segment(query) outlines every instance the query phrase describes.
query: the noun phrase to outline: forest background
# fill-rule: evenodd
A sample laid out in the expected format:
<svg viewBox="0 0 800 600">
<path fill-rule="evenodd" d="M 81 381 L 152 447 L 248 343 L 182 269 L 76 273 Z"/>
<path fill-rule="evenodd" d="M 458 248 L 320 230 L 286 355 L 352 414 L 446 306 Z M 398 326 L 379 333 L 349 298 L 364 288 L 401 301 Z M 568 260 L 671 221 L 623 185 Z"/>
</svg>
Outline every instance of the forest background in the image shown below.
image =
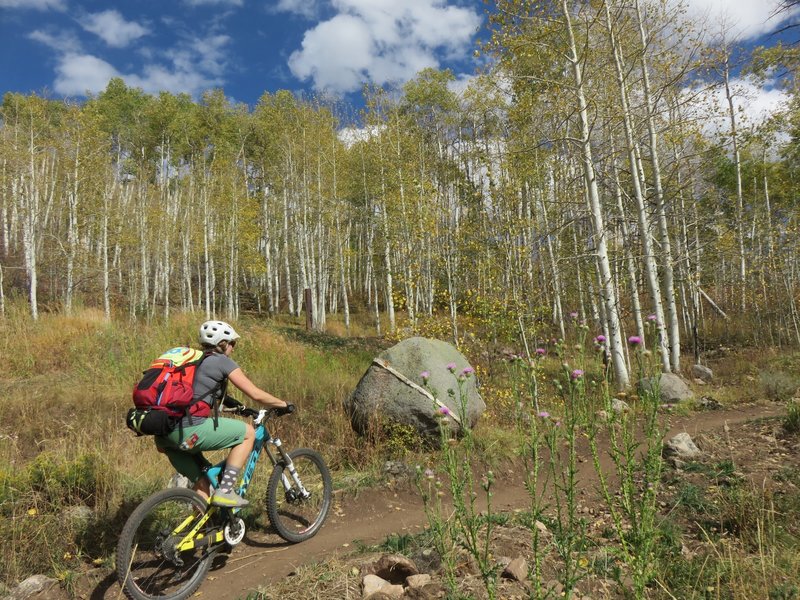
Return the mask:
<svg viewBox="0 0 800 600">
<path fill-rule="evenodd" d="M 746 55 L 732 40 L 682 27 L 673 4 L 610 0 L 606 2 L 498 2 L 492 14 L 492 36 L 483 49 L 492 64 L 459 96 L 449 89 L 452 73 L 427 69 L 397 92 L 367 87 L 358 128 L 341 126 L 352 119 L 347 106 L 320 98 L 299 98 L 287 92 L 265 93 L 253 110 L 230 102 L 222 90 L 209 91 L 199 100 L 166 92 L 152 97 L 114 78 L 103 92 L 80 104 L 14 93 L 4 95 L 0 136 L 0 253 L 0 312 L 24 294 L 33 320 L 44 310 L 71 313 L 77 305 L 101 307 L 106 317 L 167 318 L 177 309 L 236 319 L 241 312 L 300 314 L 304 289 L 310 289 L 314 327 L 324 331 L 330 313 L 340 314 L 347 329 L 353 312 L 370 313 L 377 334 L 415 327 L 435 315 L 446 315 L 450 338 L 459 344 L 461 316 L 482 319 L 502 338 L 541 324 L 561 338 L 570 315 L 596 324 L 603 333 L 617 383 L 623 388 L 629 378 L 623 340 L 629 334 L 644 338 L 645 315 L 652 314 L 659 326 L 663 369 L 679 370 L 681 342 L 690 343 L 708 312 L 744 320 L 727 335 L 780 344 L 800 342 L 797 308 L 796 213 L 793 189 L 797 157 L 796 48 L 779 45 Z M 786 109 L 755 125 L 744 110 L 735 110 L 732 72 L 781 83 L 791 99 Z M 709 130 L 712 106 L 702 99 L 720 88 L 725 128 Z"/>
<path fill-rule="evenodd" d="M 399 90 L 366 87 L 362 112 L 329 98 L 266 92 L 255 107 L 232 103 L 220 89 L 198 98 L 168 93 L 149 95 L 114 78 L 104 91 L 80 103 L 14 93 L 5 93 L 0 114 L 0 347 L 8 366 L 0 415 L 2 579 L 11 583 L 39 570 L 59 570 L 82 554 L 108 561 L 118 526 L 132 503 L 163 484 L 164 464 L 143 464 L 118 432 L 132 381 L 152 357 L 186 336 L 204 317 L 246 321 L 252 347 L 242 344 L 242 361 L 266 388 L 302 405 L 300 420 L 290 431 L 293 443 L 328 448 L 333 470 L 363 469 L 369 457 L 334 404 L 345 396 L 380 345 L 414 334 L 451 340 L 477 365 L 489 406 L 487 419 L 498 423 L 512 400 L 490 363 L 505 351 L 527 355 L 575 341 L 575 325 L 586 326 L 615 387 L 625 388 L 637 375 L 629 337 L 651 350 L 661 370 L 679 372 L 717 346 L 800 346 L 798 298 L 798 143 L 800 107 L 796 77 L 800 49 L 782 44 L 745 53 L 729 36 L 708 37 L 709 25 L 678 27 L 677 8 L 648 0 L 495 2 L 490 37 L 480 51 L 491 65 L 460 95 L 452 91 L 449 71 L 425 70 Z M 782 110 L 759 122 L 738 102 L 732 79 L 743 75 L 764 85 L 776 81 L 790 100 Z M 87 503 L 104 518 L 83 540 L 63 535 L 64 504 Z M 342 336 L 313 338 L 310 350 L 269 328 L 298 322 L 303 310 L 310 310 L 315 330 Z M 53 410 L 62 427 L 41 417 Z"/>
</svg>

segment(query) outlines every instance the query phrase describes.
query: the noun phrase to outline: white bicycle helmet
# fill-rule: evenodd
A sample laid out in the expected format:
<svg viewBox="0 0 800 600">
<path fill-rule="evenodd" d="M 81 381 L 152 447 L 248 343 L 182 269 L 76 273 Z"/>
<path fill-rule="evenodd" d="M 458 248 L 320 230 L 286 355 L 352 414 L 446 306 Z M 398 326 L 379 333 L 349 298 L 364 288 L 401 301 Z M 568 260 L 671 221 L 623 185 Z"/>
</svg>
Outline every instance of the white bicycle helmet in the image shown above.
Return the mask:
<svg viewBox="0 0 800 600">
<path fill-rule="evenodd" d="M 201 345 L 208 345 L 215 346 L 222 341 L 234 341 L 240 338 L 231 325 L 221 321 L 210 320 L 205 322 L 200 326 L 199 335 L 199 341 Z"/>
</svg>

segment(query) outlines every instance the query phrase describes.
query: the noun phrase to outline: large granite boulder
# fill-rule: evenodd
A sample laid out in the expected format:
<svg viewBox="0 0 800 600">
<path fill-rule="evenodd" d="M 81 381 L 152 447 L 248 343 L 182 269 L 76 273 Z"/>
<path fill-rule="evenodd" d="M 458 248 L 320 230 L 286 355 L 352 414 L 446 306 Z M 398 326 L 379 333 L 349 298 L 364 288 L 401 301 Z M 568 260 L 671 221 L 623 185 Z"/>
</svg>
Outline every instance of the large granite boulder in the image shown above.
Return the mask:
<svg viewBox="0 0 800 600">
<path fill-rule="evenodd" d="M 343 404 L 356 433 L 366 434 L 372 425 L 386 422 L 411 426 L 425 439 L 435 444 L 440 440 L 439 422 L 446 423 L 455 436 L 461 432 L 461 422 L 472 428 L 486 408 L 478 390 L 475 376 L 466 358 L 451 345 L 442 341 L 418 337 L 414 337 L 402 341 L 376 357 L 352 393 Z"/>
<path fill-rule="evenodd" d="M 653 394 L 657 389 L 661 403 L 677 403 L 694 399 L 694 394 L 684 380 L 676 374 L 670 373 L 663 373 L 654 377 L 646 378 L 639 381 L 638 386 L 640 394 Z"/>
</svg>

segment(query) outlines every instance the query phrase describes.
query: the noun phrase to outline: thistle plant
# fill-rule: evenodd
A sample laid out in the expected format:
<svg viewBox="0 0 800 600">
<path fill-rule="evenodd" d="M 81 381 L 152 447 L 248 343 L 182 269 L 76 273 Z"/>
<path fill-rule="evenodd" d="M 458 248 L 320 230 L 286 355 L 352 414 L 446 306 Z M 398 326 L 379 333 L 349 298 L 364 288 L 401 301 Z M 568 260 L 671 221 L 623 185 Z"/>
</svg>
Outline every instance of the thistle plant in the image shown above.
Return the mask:
<svg viewBox="0 0 800 600">
<path fill-rule="evenodd" d="M 602 389 L 608 423 L 603 430 L 595 420 L 589 431 L 590 446 L 603 497 L 611 515 L 616 535 L 620 542 L 619 553 L 630 572 L 635 598 L 646 598 L 646 589 L 655 573 L 655 549 L 659 535 L 657 524 L 657 501 L 663 463 L 661 452 L 663 433 L 657 419 L 660 394 L 658 377 L 654 377 L 651 385 L 638 396 L 619 395 L 634 401 L 630 411 L 616 411 L 612 405 L 613 399 L 609 390 L 609 382 L 605 379 Z M 642 349 L 642 339 L 636 335 L 627 339 L 637 364 L 639 380 L 658 371 L 650 352 Z M 608 431 L 608 454 L 613 466 L 610 474 L 602 465 L 599 438 L 602 431 Z M 609 479 L 612 474 L 619 482 L 619 490 L 610 489 Z M 648 326 L 655 332 L 655 320 L 648 318 Z"/>
<path fill-rule="evenodd" d="M 515 422 L 525 441 L 521 453 L 524 464 L 525 485 L 530 497 L 530 528 L 532 535 L 533 558 L 530 573 L 532 584 L 532 597 L 537 598 L 543 597 L 542 582 L 542 558 L 546 551 L 540 529 L 536 525 L 542 518 L 545 506 L 544 491 L 547 487 L 544 477 L 549 471 L 542 472 L 544 423 L 539 421 L 549 418 L 549 413 L 539 410 L 538 399 L 538 373 L 541 359 L 547 354 L 545 348 L 537 348 L 531 359 L 527 360 L 521 356 L 512 356 L 509 365 L 510 382 L 516 411 Z"/>
<path fill-rule="evenodd" d="M 563 400 L 563 415 L 560 419 L 539 413 L 545 425 L 543 439 L 548 452 L 545 466 L 552 481 L 552 488 L 548 494 L 552 501 L 554 536 L 554 547 L 562 561 L 560 580 L 567 598 L 571 597 L 576 585 L 584 575 L 584 566 L 579 559 L 586 547 L 586 522 L 578 513 L 577 486 L 578 464 L 577 442 L 582 426 L 583 408 L 586 404 L 584 369 L 573 369 L 565 362 L 562 366 L 562 377 L 553 383 Z"/>
<path fill-rule="evenodd" d="M 422 467 L 417 465 L 415 483 L 421 496 L 426 517 L 428 522 L 430 539 L 441 560 L 445 583 L 452 596 L 457 592 L 458 583 L 456 575 L 457 558 L 455 549 L 457 536 L 455 532 L 453 519 L 446 517 L 442 501 L 444 494 L 441 480 L 432 469 L 428 468 L 423 471 Z"/>
<path fill-rule="evenodd" d="M 526 486 L 530 496 L 533 561 L 530 576 L 532 581 L 531 598 L 548 598 L 553 592 L 542 585 L 542 562 L 547 550 L 553 548 L 560 557 L 559 577 L 565 597 L 571 597 L 576 585 L 585 574 L 586 561 L 581 559 L 587 543 L 585 520 L 578 513 L 577 488 L 578 461 L 577 442 L 586 414 L 584 342 L 588 327 L 576 322 L 576 367 L 566 362 L 567 347 L 561 339 L 554 343 L 552 354 L 563 360 L 561 375 L 552 383 L 562 401 L 562 416 L 557 417 L 540 408 L 533 393 L 528 394 L 530 417 L 526 423 L 527 429 L 522 454 L 526 468 Z M 525 368 L 515 365 L 512 369 L 514 376 L 534 378 L 538 368 L 538 360 L 547 354 L 542 350 L 533 364 Z M 544 544 L 538 521 L 547 521 L 554 532 L 550 546 Z M 538 381 L 527 383 L 529 391 L 538 391 Z M 513 385 L 514 390 L 527 389 L 524 381 Z"/>
<path fill-rule="evenodd" d="M 479 495 L 472 471 L 472 459 L 475 453 L 475 441 L 468 421 L 465 383 L 473 374 L 473 369 L 469 366 L 456 375 L 456 365 L 451 363 L 446 367 L 454 376 L 457 390 L 449 389 L 448 394 L 452 404 L 457 407 L 455 416 L 447 406 L 436 402 L 435 409 L 439 418 L 440 444 L 440 457 L 452 503 L 452 515 L 445 519 L 441 500 L 443 493 L 439 490 L 434 497 L 431 493 L 431 486 L 420 485 L 422 478 L 417 479 L 435 546 L 442 556 L 446 584 L 454 596 L 457 592 L 454 547 L 461 547 L 475 560 L 488 598 L 492 600 L 496 599 L 497 567 L 491 556 L 490 543 L 493 527 L 491 507 L 492 488 L 494 481 L 493 473 L 489 471 L 481 478 L 480 485 L 486 504 L 485 514 L 481 512 L 477 503 Z M 450 424 L 455 420 L 460 426 L 460 440 L 455 438 Z M 423 383 L 427 385 L 427 378 L 423 376 Z M 436 391 L 430 390 L 436 400 Z"/>
</svg>

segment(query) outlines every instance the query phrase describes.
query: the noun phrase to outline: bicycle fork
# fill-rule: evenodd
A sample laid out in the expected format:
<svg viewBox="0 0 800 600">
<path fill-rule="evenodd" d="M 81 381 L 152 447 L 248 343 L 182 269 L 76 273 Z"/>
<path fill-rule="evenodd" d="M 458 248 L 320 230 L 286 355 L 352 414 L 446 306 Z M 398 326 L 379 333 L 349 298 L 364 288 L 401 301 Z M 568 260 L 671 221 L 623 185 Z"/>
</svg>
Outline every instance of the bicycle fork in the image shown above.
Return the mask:
<svg viewBox="0 0 800 600">
<path fill-rule="evenodd" d="M 282 447 L 281 439 L 275 438 L 271 441 L 281 456 L 282 461 L 285 465 L 285 469 L 282 473 L 282 484 L 287 494 L 293 493 L 298 498 L 303 500 L 307 499 L 312 495 L 304 487 L 300 479 L 293 462 L 288 453 L 286 453 Z M 290 480 L 285 473 L 287 469 L 292 479 Z M 292 482 L 294 482 L 297 492 L 294 492 Z"/>
</svg>

